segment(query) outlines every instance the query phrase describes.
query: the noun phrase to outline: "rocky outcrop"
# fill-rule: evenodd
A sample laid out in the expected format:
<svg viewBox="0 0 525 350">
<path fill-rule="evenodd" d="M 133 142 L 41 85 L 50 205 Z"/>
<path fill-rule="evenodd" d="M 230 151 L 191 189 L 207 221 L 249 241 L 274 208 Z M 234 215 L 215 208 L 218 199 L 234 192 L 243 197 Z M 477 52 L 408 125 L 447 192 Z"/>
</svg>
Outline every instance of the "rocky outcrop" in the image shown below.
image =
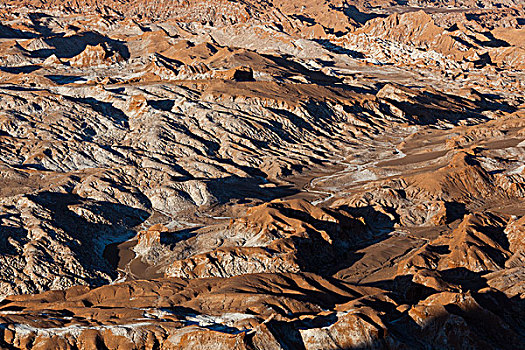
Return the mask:
<svg viewBox="0 0 525 350">
<path fill-rule="evenodd" d="M 521 348 L 524 343 L 523 301 L 525 294 L 524 246 L 525 148 L 523 5 L 517 0 L 397 1 L 318 1 L 104 0 L 7 0 L 0 4 L 0 328 L 0 349 L 336 349 Z"/>
</svg>

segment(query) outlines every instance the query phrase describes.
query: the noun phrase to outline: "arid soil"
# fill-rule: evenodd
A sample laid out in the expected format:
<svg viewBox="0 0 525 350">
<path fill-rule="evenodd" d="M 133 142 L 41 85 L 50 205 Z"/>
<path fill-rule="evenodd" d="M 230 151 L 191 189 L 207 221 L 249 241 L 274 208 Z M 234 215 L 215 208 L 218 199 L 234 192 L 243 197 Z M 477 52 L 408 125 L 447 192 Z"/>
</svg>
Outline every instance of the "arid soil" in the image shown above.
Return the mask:
<svg viewBox="0 0 525 350">
<path fill-rule="evenodd" d="M 525 347 L 525 6 L 521 0 L 352 1 L 72 0 L 7 0 L 0 3 L 0 349 L 520 349 Z"/>
</svg>

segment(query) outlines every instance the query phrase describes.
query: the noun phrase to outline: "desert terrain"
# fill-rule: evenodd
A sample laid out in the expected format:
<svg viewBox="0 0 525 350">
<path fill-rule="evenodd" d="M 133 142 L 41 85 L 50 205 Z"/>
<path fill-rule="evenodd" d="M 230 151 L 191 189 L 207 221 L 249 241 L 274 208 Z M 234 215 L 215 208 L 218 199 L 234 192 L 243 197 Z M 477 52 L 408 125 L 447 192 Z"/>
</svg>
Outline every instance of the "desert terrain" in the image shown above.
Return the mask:
<svg viewBox="0 0 525 350">
<path fill-rule="evenodd" d="M 525 4 L 520 0 L 326 0 L 4 0 L 0 5 L 0 339 L 1 349 L 520 349 L 525 348 Z"/>
</svg>

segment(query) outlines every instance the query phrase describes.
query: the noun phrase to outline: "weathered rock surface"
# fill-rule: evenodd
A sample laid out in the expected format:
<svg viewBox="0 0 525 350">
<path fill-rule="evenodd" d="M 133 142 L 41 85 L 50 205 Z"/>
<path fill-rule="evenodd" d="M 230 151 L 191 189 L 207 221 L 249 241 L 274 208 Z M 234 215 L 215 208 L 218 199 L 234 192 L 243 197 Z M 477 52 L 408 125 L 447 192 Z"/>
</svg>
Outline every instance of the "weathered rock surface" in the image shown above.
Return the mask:
<svg viewBox="0 0 525 350">
<path fill-rule="evenodd" d="M 395 1 L 293 1 L 49 0 L 8 0 L 0 5 L 0 347 L 10 349 L 377 349 L 520 349 L 525 343 L 525 74 L 525 8 L 519 0 Z"/>
</svg>

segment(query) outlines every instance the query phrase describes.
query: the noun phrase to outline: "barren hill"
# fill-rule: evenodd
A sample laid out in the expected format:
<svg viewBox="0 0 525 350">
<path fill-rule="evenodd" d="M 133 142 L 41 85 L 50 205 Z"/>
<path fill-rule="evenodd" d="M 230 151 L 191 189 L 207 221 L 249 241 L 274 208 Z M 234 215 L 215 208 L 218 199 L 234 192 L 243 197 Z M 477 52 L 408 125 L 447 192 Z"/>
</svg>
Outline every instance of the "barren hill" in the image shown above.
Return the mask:
<svg viewBox="0 0 525 350">
<path fill-rule="evenodd" d="M 525 6 L 517 0 L 447 1 L 320 1 L 10 0 L 0 4 L 0 347 L 8 349 L 405 349 L 522 348 L 525 343 L 525 93 Z"/>
</svg>

